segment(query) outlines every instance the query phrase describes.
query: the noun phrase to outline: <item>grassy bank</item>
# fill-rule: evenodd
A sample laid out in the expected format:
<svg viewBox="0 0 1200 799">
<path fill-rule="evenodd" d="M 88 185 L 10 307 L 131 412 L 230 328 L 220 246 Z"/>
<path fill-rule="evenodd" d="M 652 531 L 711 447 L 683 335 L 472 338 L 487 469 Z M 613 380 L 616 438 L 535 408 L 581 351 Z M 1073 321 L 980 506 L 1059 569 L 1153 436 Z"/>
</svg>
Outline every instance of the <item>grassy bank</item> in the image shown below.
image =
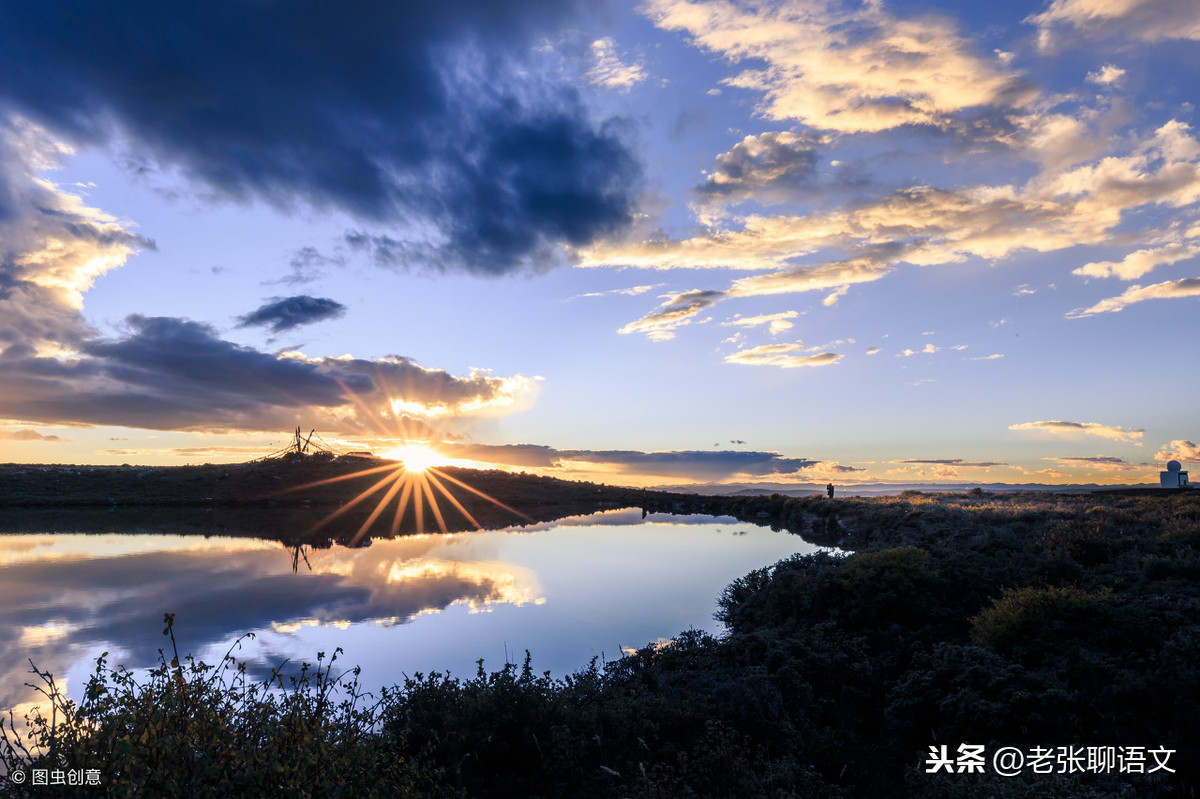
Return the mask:
<svg viewBox="0 0 1200 799">
<path fill-rule="evenodd" d="M 0 750 L 6 768 L 91 768 L 110 795 L 435 796 L 724 796 L 1115 797 L 1196 795 L 1200 737 L 1200 495 L 1172 496 L 920 495 L 858 500 L 769 499 L 768 516 L 856 550 L 850 557 L 802 556 L 748 574 L 727 587 L 718 606 L 729 632 L 721 638 L 686 632 L 671 643 L 557 680 L 537 671 L 535 659 L 469 680 L 423 674 L 368 697 L 325 655 L 297 677 L 274 676 L 271 687 L 249 681 L 234 658 L 213 668 L 177 657 L 167 624 L 163 664 L 138 686 L 132 675 L 102 663 L 79 705 L 49 693 L 32 741 L 18 741 L 11 727 Z M 1051 754 L 1012 777 L 996 775 L 991 756 L 1003 746 Z M 984 772 L 974 773 L 959 745 L 984 746 Z M 15 795 L 50 796 L 56 788 L 7 785 Z M 952 769 L 926 773 L 943 745 Z"/>
</svg>

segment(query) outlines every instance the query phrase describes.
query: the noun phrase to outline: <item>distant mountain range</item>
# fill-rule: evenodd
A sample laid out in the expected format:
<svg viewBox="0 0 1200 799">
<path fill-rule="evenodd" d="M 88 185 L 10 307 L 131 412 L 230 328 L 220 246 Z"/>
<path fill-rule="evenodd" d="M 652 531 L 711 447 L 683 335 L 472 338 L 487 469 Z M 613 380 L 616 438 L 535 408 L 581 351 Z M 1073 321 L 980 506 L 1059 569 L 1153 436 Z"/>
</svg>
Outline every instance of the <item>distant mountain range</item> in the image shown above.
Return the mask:
<svg viewBox="0 0 1200 799">
<path fill-rule="evenodd" d="M 907 490 L 934 492 L 962 493 L 977 488 L 990 492 L 1033 492 L 1072 493 L 1134 489 L 1158 488 L 1153 484 L 1100 485 L 1096 484 L 1050 484 L 1030 483 L 1022 484 L 961 482 L 957 483 L 889 483 L 835 484 L 836 497 L 895 495 Z M 652 486 L 651 490 L 678 493 L 690 493 L 718 496 L 744 495 L 755 496 L 775 493 L 796 497 L 826 493 L 826 484 L 806 483 L 742 483 L 720 484 L 681 484 Z"/>
</svg>

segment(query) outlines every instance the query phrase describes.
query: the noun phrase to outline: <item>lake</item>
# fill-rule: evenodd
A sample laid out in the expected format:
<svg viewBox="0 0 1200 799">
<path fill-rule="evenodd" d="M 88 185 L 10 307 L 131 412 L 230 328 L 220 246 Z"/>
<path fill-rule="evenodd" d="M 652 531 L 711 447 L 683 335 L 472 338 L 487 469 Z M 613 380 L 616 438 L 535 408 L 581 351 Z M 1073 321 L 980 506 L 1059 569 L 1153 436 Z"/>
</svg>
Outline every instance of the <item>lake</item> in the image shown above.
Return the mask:
<svg viewBox="0 0 1200 799">
<path fill-rule="evenodd" d="M 340 664 L 362 666 L 361 684 L 369 691 L 417 672 L 442 671 L 473 677 L 479 658 L 490 671 L 532 652 L 534 669 L 562 676 L 587 665 L 592 658 L 616 659 L 627 649 L 666 639 L 687 628 L 720 631 L 713 616 L 720 591 L 736 577 L 794 554 L 818 550 L 798 536 L 725 517 L 650 514 L 631 508 L 494 531 L 416 535 L 376 540 L 364 547 L 295 548 L 259 538 L 159 534 L 154 532 L 92 534 L 47 532 L 0 535 L 0 708 L 21 707 L 32 700 L 28 659 L 51 673 L 77 698 L 100 652 L 109 651 L 109 663 L 136 669 L 155 665 L 159 648 L 171 649 L 162 632 L 164 612 L 176 613 L 175 632 L 180 651 L 216 664 L 241 634 L 255 633 L 236 654 L 262 677 L 285 660 L 315 662 L 317 652 L 343 648 Z"/>
</svg>

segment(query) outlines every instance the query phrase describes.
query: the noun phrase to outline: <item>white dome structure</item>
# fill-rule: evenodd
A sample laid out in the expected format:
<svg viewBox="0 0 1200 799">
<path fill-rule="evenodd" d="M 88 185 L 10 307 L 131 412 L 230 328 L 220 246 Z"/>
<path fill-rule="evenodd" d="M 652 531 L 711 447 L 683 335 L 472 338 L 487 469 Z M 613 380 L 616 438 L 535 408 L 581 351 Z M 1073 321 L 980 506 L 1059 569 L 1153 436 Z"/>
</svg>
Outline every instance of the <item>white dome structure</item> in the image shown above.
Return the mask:
<svg viewBox="0 0 1200 799">
<path fill-rule="evenodd" d="M 1189 486 L 1188 477 L 1188 472 L 1182 470 L 1182 464 L 1176 460 L 1170 460 L 1166 466 L 1167 470 L 1160 472 L 1160 487 L 1165 488 L 1184 488 Z"/>
</svg>

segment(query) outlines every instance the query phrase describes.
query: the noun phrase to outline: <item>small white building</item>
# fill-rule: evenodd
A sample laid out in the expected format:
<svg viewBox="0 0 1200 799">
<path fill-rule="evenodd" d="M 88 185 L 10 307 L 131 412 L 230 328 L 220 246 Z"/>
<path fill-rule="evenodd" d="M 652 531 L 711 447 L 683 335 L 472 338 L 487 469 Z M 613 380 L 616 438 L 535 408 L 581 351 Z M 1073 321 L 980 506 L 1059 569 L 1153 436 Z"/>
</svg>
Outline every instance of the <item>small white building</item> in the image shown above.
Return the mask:
<svg viewBox="0 0 1200 799">
<path fill-rule="evenodd" d="M 1183 470 L 1179 461 L 1172 460 L 1167 463 L 1167 471 L 1160 472 L 1160 486 L 1163 488 L 1183 488 L 1189 486 L 1188 479 L 1188 472 Z"/>
</svg>

